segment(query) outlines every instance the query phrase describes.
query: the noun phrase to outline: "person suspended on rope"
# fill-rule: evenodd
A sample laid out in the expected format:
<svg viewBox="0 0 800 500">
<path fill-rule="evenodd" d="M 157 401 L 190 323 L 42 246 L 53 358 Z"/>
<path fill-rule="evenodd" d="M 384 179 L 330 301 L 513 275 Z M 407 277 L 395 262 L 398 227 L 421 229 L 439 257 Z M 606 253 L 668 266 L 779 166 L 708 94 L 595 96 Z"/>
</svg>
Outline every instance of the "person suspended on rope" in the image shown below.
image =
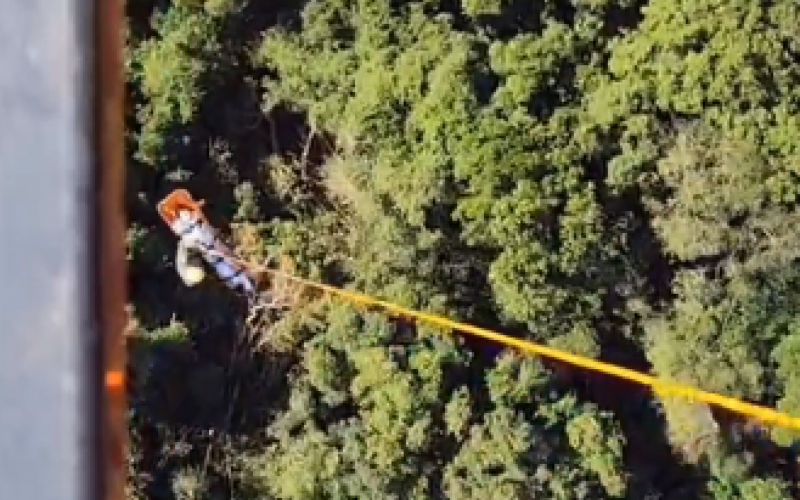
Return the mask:
<svg viewBox="0 0 800 500">
<path fill-rule="evenodd" d="M 216 237 L 215 232 L 199 209 L 202 203 L 195 202 L 186 190 L 176 190 L 160 203 L 158 208 L 161 215 L 179 239 L 176 257 L 176 271 L 187 286 L 195 286 L 204 279 L 203 260 L 212 267 L 219 278 L 231 289 L 242 292 L 252 303 L 257 299 L 258 293 L 255 280 L 247 272 L 246 268 L 238 263 L 229 249 Z"/>
<path fill-rule="evenodd" d="M 200 221 L 194 219 L 188 211 L 181 211 L 173 224 L 173 230 L 179 235 L 179 239 L 176 259 L 176 267 L 179 275 L 188 286 L 193 286 L 201 281 L 204 276 L 202 265 L 198 258 L 202 258 L 211 266 L 222 281 L 232 289 L 241 291 L 247 295 L 256 294 L 255 284 L 247 274 L 244 268 L 225 258 L 225 253 L 214 237 L 212 231 Z"/>
</svg>

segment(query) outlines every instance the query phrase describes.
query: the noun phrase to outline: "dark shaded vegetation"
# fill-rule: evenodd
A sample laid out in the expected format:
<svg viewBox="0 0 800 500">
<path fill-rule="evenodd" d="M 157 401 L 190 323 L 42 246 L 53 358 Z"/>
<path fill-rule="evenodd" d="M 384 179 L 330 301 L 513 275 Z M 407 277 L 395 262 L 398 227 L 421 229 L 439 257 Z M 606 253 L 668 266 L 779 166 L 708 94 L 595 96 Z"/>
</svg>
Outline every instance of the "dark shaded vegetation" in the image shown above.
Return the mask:
<svg viewBox="0 0 800 500">
<path fill-rule="evenodd" d="M 253 263 L 290 256 L 302 276 L 355 289 L 396 302 L 787 411 L 800 413 L 800 219 L 797 208 L 799 191 L 800 7 L 795 1 L 695 0 L 416 0 L 282 0 L 128 0 L 128 188 L 131 330 L 128 338 L 131 410 L 130 499 L 185 499 L 643 499 L 775 500 L 797 498 L 795 435 L 687 401 L 658 398 L 640 387 L 557 363 L 526 357 L 495 346 L 317 297 L 257 325 L 247 323 L 245 305 L 213 279 L 194 289 L 183 286 L 172 266 L 176 241 L 155 212 L 157 201 L 178 186 L 207 201 L 207 215 Z"/>
</svg>

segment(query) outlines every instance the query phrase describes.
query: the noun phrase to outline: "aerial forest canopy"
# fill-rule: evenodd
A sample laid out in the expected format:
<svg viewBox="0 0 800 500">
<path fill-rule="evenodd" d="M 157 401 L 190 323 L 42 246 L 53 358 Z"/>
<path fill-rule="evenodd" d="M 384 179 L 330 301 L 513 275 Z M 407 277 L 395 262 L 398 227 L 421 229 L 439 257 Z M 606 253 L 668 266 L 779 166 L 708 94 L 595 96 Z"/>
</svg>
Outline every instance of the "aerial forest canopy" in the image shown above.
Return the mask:
<svg viewBox="0 0 800 500">
<path fill-rule="evenodd" d="M 649 373 L 800 415 L 800 4 L 794 0 L 408 0 L 127 0 L 126 40 L 130 327 L 128 334 L 131 436 L 129 498 L 198 500 L 447 499 L 638 499 L 789 500 L 798 494 L 795 434 L 697 403 L 659 397 L 638 386 L 318 296 L 307 295 L 290 310 L 250 324 L 243 301 L 214 280 L 186 288 L 174 270 L 175 239 L 154 210 L 158 201 L 178 186 L 207 201 L 207 215 L 249 262 L 291 262 L 298 275 Z"/>
</svg>

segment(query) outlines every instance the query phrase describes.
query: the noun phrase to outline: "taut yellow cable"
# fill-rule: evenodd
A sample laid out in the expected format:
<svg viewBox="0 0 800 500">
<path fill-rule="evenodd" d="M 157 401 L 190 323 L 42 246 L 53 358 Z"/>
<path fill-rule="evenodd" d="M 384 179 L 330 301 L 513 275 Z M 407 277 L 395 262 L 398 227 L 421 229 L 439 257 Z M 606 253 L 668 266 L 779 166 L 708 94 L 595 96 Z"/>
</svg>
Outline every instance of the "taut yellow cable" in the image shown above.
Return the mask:
<svg viewBox="0 0 800 500">
<path fill-rule="evenodd" d="M 264 272 L 290 280 L 309 288 L 335 296 L 352 304 L 378 308 L 384 311 L 441 327 L 448 330 L 456 331 L 489 340 L 527 353 L 561 361 L 565 363 L 633 382 L 650 388 L 662 397 L 679 397 L 714 405 L 768 424 L 800 430 L 800 419 L 779 411 L 683 384 L 664 380 L 620 366 L 577 355 L 475 326 L 455 321 L 444 317 L 407 308 L 366 295 L 298 277 L 278 270 L 262 268 Z M 243 262 L 248 267 L 253 267 Z"/>
</svg>

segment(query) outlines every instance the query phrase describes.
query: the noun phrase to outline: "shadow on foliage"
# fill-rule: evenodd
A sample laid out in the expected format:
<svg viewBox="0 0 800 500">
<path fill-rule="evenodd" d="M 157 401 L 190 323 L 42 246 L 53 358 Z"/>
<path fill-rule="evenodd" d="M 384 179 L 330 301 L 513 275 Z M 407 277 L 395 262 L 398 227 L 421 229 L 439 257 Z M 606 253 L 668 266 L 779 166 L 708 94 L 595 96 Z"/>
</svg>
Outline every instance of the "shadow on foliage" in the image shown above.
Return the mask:
<svg viewBox="0 0 800 500">
<path fill-rule="evenodd" d="M 261 443 L 250 443 L 251 437 L 266 427 L 288 396 L 287 370 L 292 361 L 288 356 L 256 350 L 244 339 L 229 327 L 222 325 L 186 337 L 177 326 L 131 337 L 128 343 L 129 355 L 131 422 L 138 475 L 144 477 L 143 488 L 150 499 L 174 499 L 173 484 L 179 471 L 193 470 L 201 472 L 209 491 L 218 490 L 224 499 L 235 486 L 229 469 L 234 456 L 242 450 Z"/>
<path fill-rule="evenodd" d="M 542 20 L 548 10 L 553 19 L 569 25 L 573 24 L 575 13 L 575 8 L 573 2 L 566 1 L 556 2 L 533 2 L 522 0 L 512 0 L 498 14 L 483 14 L 476 16 L 475 21 L 476 25 L 493 34 L 500 40 L 510 39 L 522 33 L 533 33 L 541 31 L 545 26 Z"/>
<path fill-rule="evenodd" d="M 800 477 L 800 442 L 796 442 L 790 446 L 783 446 L 779 445 L 771 439 L 769 427 L 758 422 L 721 408 L 713 407 L 711 409 L 715 420 L 723 431 L 726 443 L 731 451 L 750 457 L 754 474 L 768 476 L 778 474 L 794 488 L 793 495 L 797 496 Z"/>
</svg>

